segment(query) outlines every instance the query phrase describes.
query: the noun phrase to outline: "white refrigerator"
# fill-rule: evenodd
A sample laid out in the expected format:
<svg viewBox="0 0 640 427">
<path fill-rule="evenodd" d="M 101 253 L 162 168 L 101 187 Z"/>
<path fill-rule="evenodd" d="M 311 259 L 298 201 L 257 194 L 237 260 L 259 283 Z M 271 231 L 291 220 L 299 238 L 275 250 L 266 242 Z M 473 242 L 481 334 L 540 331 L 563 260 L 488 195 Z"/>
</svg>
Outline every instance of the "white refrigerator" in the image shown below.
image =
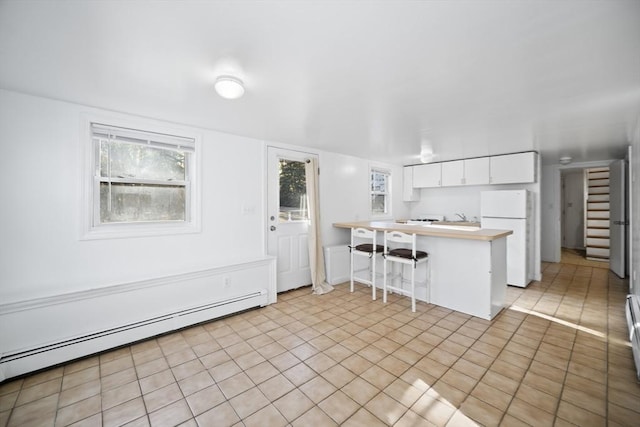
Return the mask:
<svg viewBox="0 0 640 427">
<path fill-rule="evenodd" d="M 528 252 L 530 227 L 529 220 L 531 207 L 529 194 L 527 190 L 507 190 L 503 191 L 481 191 L 481 228 L 513 230 L 513 234 L 507 237 L 507 284 L 525 288 L 529 283 L 529 256 Z"/>
</svg>

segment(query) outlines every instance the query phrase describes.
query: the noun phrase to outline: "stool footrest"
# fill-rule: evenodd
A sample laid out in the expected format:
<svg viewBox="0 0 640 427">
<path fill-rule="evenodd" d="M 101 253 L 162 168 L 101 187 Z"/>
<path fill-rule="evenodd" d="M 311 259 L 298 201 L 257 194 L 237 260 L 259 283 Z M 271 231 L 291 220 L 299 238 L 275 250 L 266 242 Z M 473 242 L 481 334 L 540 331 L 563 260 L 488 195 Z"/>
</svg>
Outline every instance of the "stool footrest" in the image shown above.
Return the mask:
<svg viewBox="0 0 640 427">
<path fill-rule="evenodd" d="M 396 293 L 400 294 L 404 296 L 411 296 L 411 292 L 407 290 L 402 288 L 394 287 L 387 285 L 387 291 L 388 291 L 392 293 Z"/>
</svg>

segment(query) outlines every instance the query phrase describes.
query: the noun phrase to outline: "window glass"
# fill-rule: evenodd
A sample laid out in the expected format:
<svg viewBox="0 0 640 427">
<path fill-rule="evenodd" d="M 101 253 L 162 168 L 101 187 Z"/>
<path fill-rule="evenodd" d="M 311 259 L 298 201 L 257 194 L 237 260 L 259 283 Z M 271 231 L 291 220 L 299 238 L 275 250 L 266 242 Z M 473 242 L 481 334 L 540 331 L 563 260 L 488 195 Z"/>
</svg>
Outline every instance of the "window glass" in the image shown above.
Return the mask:
<svg viewBox="0 0 640 427">
<path fill-rule="evenodd" d="M 100 217 L 101 223 L 117 223 L 163 221 L 185 221 L 185 186 L 163 186 L 147 184 L 113 183 L 101 183 L 100 185 Z"/>
<path fill-rule="evenodd" d="M 91 127 L 94 147 L 95 159 L 93 201 L 93 227 L 115 224 L 167 223 L 166 222 L 187 224 L 191 221 L 190 208 L 192 181 L 189 168 L 195 154 L 195 143 L 192 139 L 93 123 Z"/>
<path fill-rule="evenodd" d="M 386 213 L 386 196 L 384 195 L 372 195 L 371 198 L 372 209 L 372 213 L 377 214 L 382 214 Z"/>
<path fill-rule="evenodd" d="M 111 141 L 100 142 L 100 177 L 126 177 L 168 181 L 185 179 L 185 152 L 163 149 L 125 142 Z"/>
<path fill-rule="evenodd" d="M 279 218 L 280 222 L 300 221 L 309 219 L 306 189 L 305 162 L 286 159 L 280 159 L 279 164 L 279 185 L 280 201 Z"/>
<path fill-rule="evenodd" d="M 372 169 L 371 172 L 370 182 L 371 194 L 371 211 L 373 215 L 383 215 L 389 213 L 389 191 L 388 193 L 389 186 L 390 174 L 388 171 Z"/>
</svg>

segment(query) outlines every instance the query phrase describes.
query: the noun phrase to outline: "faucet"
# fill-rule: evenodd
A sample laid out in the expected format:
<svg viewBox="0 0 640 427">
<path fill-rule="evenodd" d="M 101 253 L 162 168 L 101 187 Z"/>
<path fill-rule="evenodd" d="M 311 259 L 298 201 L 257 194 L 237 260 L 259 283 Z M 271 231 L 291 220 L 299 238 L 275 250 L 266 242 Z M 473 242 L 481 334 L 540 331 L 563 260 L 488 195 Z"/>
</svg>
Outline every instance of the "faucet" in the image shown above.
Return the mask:
<svg viewBox="0 0 640 427">
<path fill-rule="evenodd" d="M 467 219 L 464 213 L 460 214 L 458 213 L 454 214 L 459 217 L 461 222 L 466 222 L 467 220 Z"/>
</svg>

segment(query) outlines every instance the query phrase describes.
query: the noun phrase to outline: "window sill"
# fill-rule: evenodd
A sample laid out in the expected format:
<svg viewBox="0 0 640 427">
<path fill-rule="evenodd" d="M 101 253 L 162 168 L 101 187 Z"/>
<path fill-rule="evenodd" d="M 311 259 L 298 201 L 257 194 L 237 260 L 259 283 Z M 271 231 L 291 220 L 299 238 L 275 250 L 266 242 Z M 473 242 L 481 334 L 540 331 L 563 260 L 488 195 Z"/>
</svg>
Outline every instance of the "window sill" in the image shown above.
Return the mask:
<svg viewBox="0 0 640 427">
<path fill-rule="evenodd" d="M 83 233 L 80 240 L 90 240 L 113 239 L 148 237 L 200 233 L 201 229 L 200 226 L 195 224 L 182 224 L 158 223 L 156 224 L 114 224 L 95 227 Z"/>
</svg>

